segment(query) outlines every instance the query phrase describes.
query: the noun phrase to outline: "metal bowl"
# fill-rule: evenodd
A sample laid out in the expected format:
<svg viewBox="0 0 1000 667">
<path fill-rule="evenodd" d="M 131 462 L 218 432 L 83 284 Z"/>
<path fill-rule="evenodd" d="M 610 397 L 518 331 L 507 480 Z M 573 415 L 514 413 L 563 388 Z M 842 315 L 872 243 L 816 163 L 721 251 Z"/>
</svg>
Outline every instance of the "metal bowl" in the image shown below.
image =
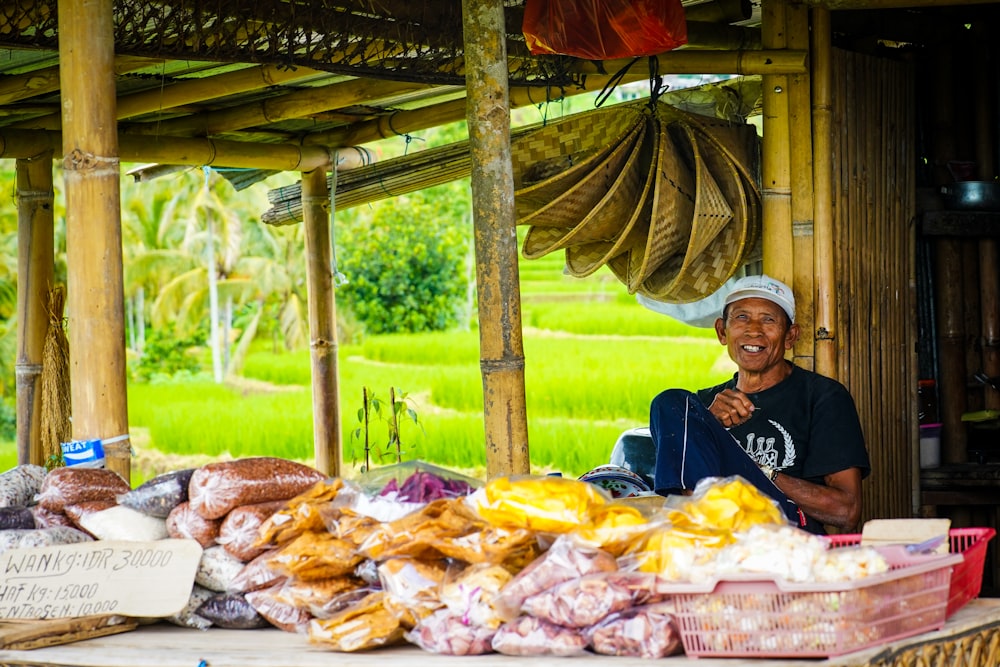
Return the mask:
<svg viewBox="0 0 1000 667">
<path fill-rule="evenodd" d="M 987 211 L 1000 211 L 1000 182 L 992 181 L 962 181 L 941 188 L 946 208 L 954 210 Z"/>
</svg>

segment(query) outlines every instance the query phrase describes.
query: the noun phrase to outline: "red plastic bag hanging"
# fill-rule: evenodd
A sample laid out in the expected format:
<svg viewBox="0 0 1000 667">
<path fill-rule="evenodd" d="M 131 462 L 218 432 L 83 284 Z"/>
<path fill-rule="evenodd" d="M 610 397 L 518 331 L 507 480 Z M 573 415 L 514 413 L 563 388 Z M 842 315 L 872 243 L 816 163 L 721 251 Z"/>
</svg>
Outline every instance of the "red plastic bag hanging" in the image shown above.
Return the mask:
<svg viewBox="0 0 1000 667">
<path fill-rule="evenodd" d="M 654 55 L 671 50 L 687 43 L 686 22 L 681 0 L 526 0 L 522 30 L 529 50 L 533 55 L 550 54 L 568 55 L 591 60 L 604 60 Z"/>
</svg>

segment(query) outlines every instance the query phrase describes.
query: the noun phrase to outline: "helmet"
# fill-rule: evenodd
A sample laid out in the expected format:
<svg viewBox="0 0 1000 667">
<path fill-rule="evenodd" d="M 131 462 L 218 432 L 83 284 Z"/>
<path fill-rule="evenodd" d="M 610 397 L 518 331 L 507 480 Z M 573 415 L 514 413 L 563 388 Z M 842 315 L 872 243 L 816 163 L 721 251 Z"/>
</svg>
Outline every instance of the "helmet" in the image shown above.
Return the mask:
<svg viewBox="0 0 1000 667">
<path fill-rule="evenodd" d="M 628 429 L 621 434 L 613 447 L 610 458 L 610 463 L 628 470 L 640 476 L 651 489 L 654 484 L 654 480 L 656 464 L 656 448 L 651 436 L 649 427 L 644 426 Z"/>
<path fill-rule="evenodd" d="M 652 490 L 642 477 L 624 468 L 614 465 L 601 465 L 583 474 L 579 479 L 596 485 L 604 489 L 614 498 L 623 498 L 650 495 Z"/>
</svg>

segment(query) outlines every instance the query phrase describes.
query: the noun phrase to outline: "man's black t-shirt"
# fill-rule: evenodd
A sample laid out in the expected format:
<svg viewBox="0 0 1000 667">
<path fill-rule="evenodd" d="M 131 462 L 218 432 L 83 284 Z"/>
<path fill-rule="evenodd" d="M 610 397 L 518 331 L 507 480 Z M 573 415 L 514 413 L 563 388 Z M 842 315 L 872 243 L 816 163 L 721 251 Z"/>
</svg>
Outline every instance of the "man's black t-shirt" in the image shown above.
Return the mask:
<svg viewBox="0 0 1000 667">
<path fill-rule="evenodd" d="M 824 476 L 853 467 L 861 468 L 863 478 L 870 474 L 870 463 L 855 404 L 847 389 L 837 381 L 792 365 L 792 373 L 778 385 L 757 393 L 747 394 L 756 407 L 749 421 L 728 430 L 747 453 L 760 465 L 770 465 L 785 474 L 823 485 Z M 737 375 L 729 381 L 712 388 L 700 390 L 697 394 L 703 405 L 710 406 L 717 394 L 726 388 L 735 389 Z"/>
</svg>

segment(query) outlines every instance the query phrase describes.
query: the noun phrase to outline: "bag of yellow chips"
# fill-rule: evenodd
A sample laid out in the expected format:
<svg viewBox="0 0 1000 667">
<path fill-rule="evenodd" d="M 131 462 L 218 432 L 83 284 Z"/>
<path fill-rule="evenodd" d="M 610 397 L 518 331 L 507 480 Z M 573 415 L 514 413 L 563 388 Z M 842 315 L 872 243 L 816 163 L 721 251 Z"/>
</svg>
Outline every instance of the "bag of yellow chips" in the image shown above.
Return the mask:
<svg viewBox="0 0 1000 667">
<path fill-rule="evenodd" d="M 673 497 L 665 514 L 667 522 L 653 528 L 626 549 L 626 562 L 633 562 L 638 570 L 657 574 L 671 581 L 688 580 L 713 558 L 718 550 L 733 542 L 735 533 L 740 533 L 756 525 L 787 525 L 787 519 L 774 501 L 740 476 L 723 478 L 706 478 L 699 483 L 690 497 Z"/>
<path fill-rule="evenodd" d="M 509 529 L 521 528 L 535 531 L 560 534 L 568 532 L 588 523 L 592 514 L 610 500 L 609 496 L 595 485 L 574 479 L 550 476 L 518 476 L 493 479 L 482 488 L 469 496 L 469 500 L 480 516 L 494 526 Z"/>
<path fill-rule="evenodd" d="M 783 525 L 789 522 L 775 501 L 739 475 L 725 478 L 706 478 L 697 485 L 693 494 L 677 507 L 679 513 L 686 516 L 687 523 L 729 533 L 744 531 L 755 525 Z M 676 525 L 685 523 L 676 513 L 671 513 L 670 518 Z"/>
</svg>

